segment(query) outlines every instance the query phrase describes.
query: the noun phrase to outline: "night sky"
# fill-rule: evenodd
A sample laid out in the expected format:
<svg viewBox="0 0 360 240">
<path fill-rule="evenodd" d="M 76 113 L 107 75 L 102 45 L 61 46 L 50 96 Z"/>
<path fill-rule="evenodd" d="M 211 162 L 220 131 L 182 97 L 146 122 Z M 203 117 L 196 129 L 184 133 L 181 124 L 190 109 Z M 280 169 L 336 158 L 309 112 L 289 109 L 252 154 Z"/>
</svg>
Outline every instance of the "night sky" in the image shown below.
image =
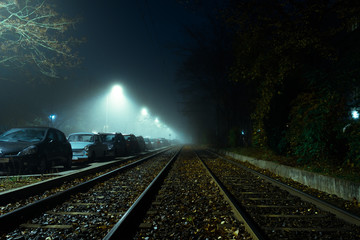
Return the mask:
<svg viewBox="0 0 360 240">
<path fill-rule="evenodd" d="M 31 122 L 35 115 L 40 118 L 52 113 L 58 114 L 58 125 L 66 120 L 73 121 L 74 124 L 79 124 L 73 117 L 75 112 L 83 111 L 88 116 L 90 121 L 97 118 L 103 118 L 104 113 L 94 113 L 103 107 L 103 101 L 104 97 L 114 84 L 119 84 L 123 87 L 124 93 L 133 105 L 133 111 L 140 111 L 141 107 L 146 107 L 153 118 L 158 117 L 161 122 L 176 132 L 176 136 L 186 135 L 187 121 L 181 112 L 181 99 L 177 91 L 176 72 L 183 58 L 178 51 L 192 40 L 185 33 L 184 26 L 201 25 L 202 19 L 175 0 L 158 0 L 154 1 L 138 0 L 107 0 L 99 2 L 92 2 L 84 0 L 62 0 L 57 2 L 56 11 L 68 17 L 80 17 L 81 20 L 72 33 L 76 37 L 80 38 L 85 37 L 87 41 L 76 49 L 84 60 L 78 68 L 68 70 L 62 75 L 69 77 L 65 80 L 59 79 L 49 84 L 34 83 L 29 84 L 23 79 L 11 81 L 2 79 L 0 94 L 3 112 L 9 113 L 1 115 L 1 122 L 5 125 L 22 118 Z M 95 121 L 94 125 L 93 129 L 101 129 L 101 123 Z M 87 127 L 81 128 L 81 124 L 77 130 L 90 131 Z M 120 131 L 133 131 L 128 128 Z"/>
</svg>

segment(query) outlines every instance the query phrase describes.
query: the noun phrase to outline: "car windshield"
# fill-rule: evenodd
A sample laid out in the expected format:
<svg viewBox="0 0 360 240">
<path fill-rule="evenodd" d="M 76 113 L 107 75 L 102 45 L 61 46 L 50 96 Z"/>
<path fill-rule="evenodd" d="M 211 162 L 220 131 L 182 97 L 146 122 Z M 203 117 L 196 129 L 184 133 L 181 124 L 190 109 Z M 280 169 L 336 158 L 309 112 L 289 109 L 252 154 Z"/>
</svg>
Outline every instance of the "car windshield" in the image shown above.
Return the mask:
<svg viewBox="0 0 360 240">
<path fill-rule="evenodd" d="M 71 142 L 94 142 L 94 138 L 93 135 L 87 134 L 76 134 L 78 135 L 73 135 L 69 136 L 68 141 Z"/>
<path fill-rule="evenodd" d="M 22 129 L 18 128 L 20 129 L 12 129 L 0 135 L 0 141 L 11 142 L 36 142 L 40 141 L 44 138 L 46 133 L 46 129 Z"/>
<path fill-rule="evenodd" d="M 114 142 L 115 138 L 115 134 L 108 134 L 106 135 L 102 135 L 102 138 L 103 142 Z"/>
</svg>

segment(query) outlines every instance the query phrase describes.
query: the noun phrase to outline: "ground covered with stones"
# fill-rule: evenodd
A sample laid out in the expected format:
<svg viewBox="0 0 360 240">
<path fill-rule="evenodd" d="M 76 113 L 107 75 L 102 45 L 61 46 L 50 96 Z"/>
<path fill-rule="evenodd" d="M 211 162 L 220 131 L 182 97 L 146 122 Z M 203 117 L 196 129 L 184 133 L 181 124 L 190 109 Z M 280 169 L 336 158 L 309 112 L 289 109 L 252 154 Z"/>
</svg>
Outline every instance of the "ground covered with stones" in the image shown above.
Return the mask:
<svg viewBox="0 0 360 240">
<path fill-rule="evenodd" d="M 166 164 L 174 152 L 169 152 L 148 161 L 125 172 L 105 182 L 99 183 L 90 190 L 86 192 L 79 193 L 74 195 L 64 203 L 50 210 L 38 217 L 29 221 L 15 230 L 0 237 L 0 239 L 15 240 L 60 240 L 65 239 L 72 240 L 103 239 L 111 228 L 119 221 L 122 216 L 130 207 Z"/>
<path fill-rule="evenodd" d="M 224 199 L 220 191 L 207 173 L 201 163 L 191 151 L 186 147 L 180 157 L 174 164 L 162 187 L 147 216 L 141 225 L 139 230 L 134 239 L 144 239 L 148 240 L 153 239 L 252 239 L 247 232 L 246 234 L 243 224 L 234 218 L 230 205 Z"/>
<path fill-rule="evenodd" d="M 331 214 L 320 210 L 315 205 L 303 201 L 299 198 L 291 195 L 287 192 L 276 187 L 258 177 L 253 175 L 239 167 L 220 158 L 206 154 L 206 163 L 209 167 L 220 179 L 238 201 L 255 220 L 260 227 L 265 230 L 270 239 L 335 239 L 339 240 L 352 239 L 360 239 L 360 227 L 346 223 L 337 218 Z"/>
</svg>

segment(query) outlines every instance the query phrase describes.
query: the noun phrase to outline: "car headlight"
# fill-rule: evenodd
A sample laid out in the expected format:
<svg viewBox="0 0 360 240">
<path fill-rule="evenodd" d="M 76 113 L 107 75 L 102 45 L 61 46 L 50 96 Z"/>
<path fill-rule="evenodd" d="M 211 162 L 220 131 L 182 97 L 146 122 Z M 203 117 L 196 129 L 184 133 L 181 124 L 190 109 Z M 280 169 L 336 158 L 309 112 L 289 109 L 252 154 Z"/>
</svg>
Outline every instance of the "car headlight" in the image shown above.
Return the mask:
<svg viewBox="0 0 360 240">
<path fill-rule="evenodd" d="M 84 148 L 84 149 L 87 153 L 89 150 L 90 145 L 86 145 Z"/>
<path fill-rule="evenodd" d="M 31 146 L 30 146 L 26 148 L 20 152 L 19 153 L 20 156 L 27 155 L 36 154 L 38 150 L 37 146 L 33 146 L 35 145 Z"/>
<path fill-rule="evenodd" d="M 114 145 L 113 144 L 109 144 L 108 146 L 108 150 L 112 150 Z"/>
</svg>

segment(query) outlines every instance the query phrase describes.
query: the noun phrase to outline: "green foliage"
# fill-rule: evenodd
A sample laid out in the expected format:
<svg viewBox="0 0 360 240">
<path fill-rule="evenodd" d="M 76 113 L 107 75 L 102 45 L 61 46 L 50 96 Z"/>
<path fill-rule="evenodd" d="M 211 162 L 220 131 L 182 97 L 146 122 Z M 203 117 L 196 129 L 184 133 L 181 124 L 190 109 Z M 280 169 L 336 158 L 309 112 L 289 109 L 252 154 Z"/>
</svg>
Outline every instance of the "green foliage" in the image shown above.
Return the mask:
<svg viewBox="0 0 360 240">
<path fill-rule="evenodd" d="M 329 93 L 326 95 L 320 95 L 314 91 L 310 93 L 303 93 L 298 96 L 294 102 L 294 105 L 291 111 L 289 129 L 287 133 L 287 138 L 293 155 L 297 156 L 299 163 L 307 163 L 312 161 L 316 162 L 329 160 L 332 155 L 336 152 L 334 145 L 336 137 L 341 133 L 340 129 L 339 120 L 343 114 L 344 104 L 342 98 L 335 93 Z"/>
<path fill-rule="evenodd" d="M 235 30 L 237 34 L 234 41 L 235 63 L 232 67 L 229 76 L 234 82 L 243 84 L 258 94 L 250 100 L 254 105 L 251 117 L 253 131 L 251 138 L 254 147 L 259 147 L 263 149 L 270 149 L 282 154 L 296 156 L 301 163 L 330 161 L 336 164 L 340 164 L 344 161 L 346 153 L 346 142 L 349 152 L 348 161 L 357 161 L 356 152 L 358 139 L 356 135 L 343 136 L 342 129 L 346 124 L 350 106 L 346 104 L 349 93 L 358 85 L 360 50 L 357 44 L 360 38 L 359 30 L 350 32 L 348 28 L 359 22 L 356 17 L 360 14 L 360 4 L 348 1 L 280 1 L 250 0 L 248 1 L 231 1 L 233 5 L 226 14 L 228 22 Z M 292 89 L 291 95 L 287 92 L 290 85 L 295 85 L 298 89 Z M 231 143 L 235 139 L 231 132 L 229 139 Z"/>
</svg>

